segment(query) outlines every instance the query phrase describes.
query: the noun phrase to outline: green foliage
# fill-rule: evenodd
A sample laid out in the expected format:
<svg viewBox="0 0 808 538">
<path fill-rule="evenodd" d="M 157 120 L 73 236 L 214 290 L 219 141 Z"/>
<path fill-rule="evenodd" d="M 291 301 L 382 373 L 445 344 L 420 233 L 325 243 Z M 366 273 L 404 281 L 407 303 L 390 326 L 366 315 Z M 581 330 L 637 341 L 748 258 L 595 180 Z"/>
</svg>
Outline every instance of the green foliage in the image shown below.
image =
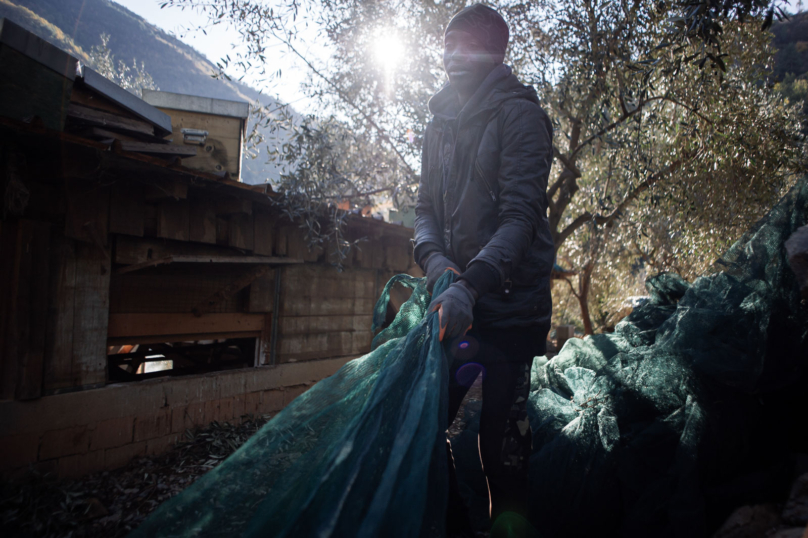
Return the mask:
<svg viewBox="0 0 808 538">
<path fill-rule="evenodd" d="M 142 97 L 142 89 L 158 89 L 151 76 L 145 69 L 143 62 L 139 65 L 134 59 L 131 66 L 120 60 L 116 62 L 114 56 L 109 48 L 109 34 L 100 34 L 100 45 L 96 45 L 91 49 L 88 60 L 89 65 L 100 74 L 138 97 Z"/>
<path fill-rule="evenodd" d="M 268 150 L 269 156 L 284 165 L 280 180 L 274 183 L 275 190 L 283 195 L 277 203 L 290 220 L 303 222 L 307 227 L 307 235 L 311 244 L 328 244 L 331 262 L 340 268 L 348 253 L 358 240 L 348 241 L 342 233 L 346 218 L 351 208 L 371 205 L 384 194 L 390 195 L 397 178 L 401 176 L 401 165 L 395 154 L 374 139 L 372 134 L 352 131 L 345 123 L 332 118 L 321 120 L 308 117 L 291 128 L 291 135 L 279 146 Z"/>
<path fill-rule="evenodd" d="M 621 288 L 604 281 L 627 278 L 638 262 L 649 271 L 673 270 L 687 277 L 702 271 L 717 252 L 762 214 L 789 185 L 805 163 L 797 109 L 761 83 L 771 74 L 773 52 L 765 28 L 774 19 L 779 2 L 737 0 L 684 2 L 618 2 L 603 0 L 532 1 L 502 0 L 494 3 L 511 25 L 511 43 L 506 60 L 522 80 L 537 87 L 543 105 L 555 123 L 555 163 L 549 189 L 549 220 L 559 258 L 578 273 L 576 285 L 569 284 L 580 304 L 585 331 L 593 331 L 592 308 L 603 321 L 614 308 L 614 295 L 635 289 L 634 284 Z M 383 145 L 399 159 L 398 176 L 379 174 L 377 188 L 413 195 L 421 137 L 429 117 L 425 103 L 445 81 L 440 62 L 443 27 L 465 1 L 383 3 L 367 0 L 297 0 L 269 6 L 249 0 L 167 0 L 165 4 L 205 10 L 213 24 L 230 23 L 241 33 L 247 53 L 233 60 L 225 57 L 219 65 L 266 72 L 269 47 L 280 43 L 309 63 L 313 73 L 307 91 L 364 141 Z M 303 28 L 315 26 L 334 52 L 326 64 L 305 56 Z M 378 60 L 379 36 L 397 35 L 406 53 L 397 65 Z M 316 186 L 328 194 L 346 173 L 332 166 L 327 177 L 319 173 Z M 321 155 L 317 145 L 308 155 Z"/>
</svg>

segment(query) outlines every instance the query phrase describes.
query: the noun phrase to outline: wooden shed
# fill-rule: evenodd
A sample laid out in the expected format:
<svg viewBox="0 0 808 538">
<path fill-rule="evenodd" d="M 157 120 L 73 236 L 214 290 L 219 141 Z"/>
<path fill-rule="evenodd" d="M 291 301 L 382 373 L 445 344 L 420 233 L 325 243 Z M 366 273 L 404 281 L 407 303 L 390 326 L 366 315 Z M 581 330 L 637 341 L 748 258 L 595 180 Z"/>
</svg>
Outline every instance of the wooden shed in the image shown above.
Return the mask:
<svg viewBox="0 0 808 538">
<path fill-rule="evenodd" d="M 0 186 L 4 193 L 0 232 L 0 475 L 17 477 L 32 466 L 68 477 L 118 466 L 137 456 L 165 451 L 186 429 L 216 421 L 234 421 L 247 414 L 275 412 L 306 388 L 370 349 L 372 308 L 382 286 L 393 273 L 415 271 L 410 246 L 411 229 L 359 216 L 350 218 L 346 233 L 350 239 L 366 238 L 338 273 L 325 249 L 310 249 L 301 224 L 284 219 L 268 186 L 253 186 L 185 166 L 187 157 L 166 142 L 166 115 L 141 100 L 134 101 L 86 72 L 75 78 L 65 101 L 61 94 L 50 102 L 56 109 L 68 103 L 63 124 L 47 124 L 37 115 L 27 118 L 0 116 Z"/>
<path fill-rule="evenodd" d="M 240 180 L 243 146 L 249 109 L 248 103 L 150 90 L 143 90 L 143 100 L 170 116 L 173 132 L 171 136 L 172 145 L 182 147 L 199 147 L 198 155 L 184 160 L 184 165 L 190 168 L 219 175 L 228 174 L 230 179 Z"/>
</svg>

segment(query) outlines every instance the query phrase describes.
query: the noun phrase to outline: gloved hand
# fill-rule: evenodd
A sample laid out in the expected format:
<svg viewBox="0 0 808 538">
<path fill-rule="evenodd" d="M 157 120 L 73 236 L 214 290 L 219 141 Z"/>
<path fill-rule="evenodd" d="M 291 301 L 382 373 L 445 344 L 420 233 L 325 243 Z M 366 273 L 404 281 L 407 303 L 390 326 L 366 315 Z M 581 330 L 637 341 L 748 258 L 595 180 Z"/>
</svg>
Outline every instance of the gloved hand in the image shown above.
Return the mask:
<svg viewBox="0 0 808 538">
<path fill-rule="evenodd" d="M 459 267 L 447 258 L 438 252 L 434 252 L 424 262 L 427 279 L 427 291 L 431 294 L 437 280 L 439 279 L 446 270 L 450 270 L 459 275 L 460 273 Z"/>
<path fill-rule="evenodd" d="M 451 338 L 465 334 L 471 327 L 473 320 L 473 308 L 476 302 L 475 292 L 461 281 L 452 284 L 441 294 L 432 300 L 429 307 L 429 312 L 438 310 L 440 329 L 439 341 L 443 341 L 446 336 Z"/>
</svg>

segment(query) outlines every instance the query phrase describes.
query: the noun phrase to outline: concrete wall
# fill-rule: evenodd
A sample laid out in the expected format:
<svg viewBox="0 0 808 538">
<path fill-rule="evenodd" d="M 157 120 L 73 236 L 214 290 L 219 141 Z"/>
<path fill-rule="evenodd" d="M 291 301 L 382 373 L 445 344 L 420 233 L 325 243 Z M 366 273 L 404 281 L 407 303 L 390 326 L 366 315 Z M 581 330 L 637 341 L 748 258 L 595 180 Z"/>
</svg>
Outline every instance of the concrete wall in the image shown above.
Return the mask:
<svg viewBox="0 0 808 538">
<path fill-rule="evenodd" d="M 20 478 L 33 466 L 44 472 L 53 472 L 65 478 L 123 466 L 134 457 L 159 454 L 175 444 L 186 429 L 208 424 L 214 421 L 227 422 L 238 421 L 244 414 L 264 414 L 278 411 L 319 380 L 336 372 L 350 357 L 282 364 L 276 367 L 262 367 L 175 378 L 161 378 L 45 397 L 28 401 L 0 401 L 0 474 L 7 479 Z"/>
</svg>

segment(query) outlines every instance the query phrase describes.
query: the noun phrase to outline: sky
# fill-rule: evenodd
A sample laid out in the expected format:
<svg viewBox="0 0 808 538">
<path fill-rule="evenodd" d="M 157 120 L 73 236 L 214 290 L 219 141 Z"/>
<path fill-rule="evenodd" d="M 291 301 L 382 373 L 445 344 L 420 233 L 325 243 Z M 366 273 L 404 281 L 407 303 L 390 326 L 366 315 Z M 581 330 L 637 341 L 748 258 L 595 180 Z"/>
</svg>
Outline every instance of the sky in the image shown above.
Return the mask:
<svg viewBox="0 0 808 538">
<path fill-rule="evenodd" d="M 175 35 L 185 43 L 194 47 L 214 63 L 227 54 L 232 55 L 234 44 L 239 42 L 239 35 L 237 31 L 224 25 L 219 25 L 206 28 L 206 34 L 200 31 L 187 29 L 206 25 L 207 19 L 204 15 L 185 9 L 169 8 L 161 9 L 160 5 L 164 0 L 113 0 L 139 15 L 152 24 Z M 282 102 L 290 104 L 300 112 L 313 112 L 314 104 L 303 97 L 300 86 L 308 76 L 307 67 L 298 59 L 285 51 L 284 47 L 278 45 L 275 50 L 276 54 L 272 59 L 276 66 L 282 70 L 282 76 L 273 82 L 271 86 L 266 86 L 260 81 L 247 75 L 243 81 L 263 93 L 277 96 Z M 305 55 L 313 61 L 322 63 L 327 60 L 328 51 L 317 47 L 316 30 L 312 28 L 300 44 Z M 800 11 L 806 8 L 802 0 L 788 0 L 792 11 Z M 242 73 L 229 72 L 238 78 Z M 280 3 L 284 0 L 265 0 Z"/>
<path fill-rule="evenodd" d="M 140 16 L 150 23 L 174 35 L 185 43 L 195 48 L 214 63 L 228 53 L 233 58 L 233 47 L 240 39 L 237 31 L 224 25 L 208 27 L 206 16 L 187 9 L 183 10 L 175 8 L 160 8 L 161 0 L 112 0 Z M 307 69 L 300 60 L 291 56 L 279 44 L 274 51 L 277 53 L 273 60 L 278 68 L 282 69 L 282 76 L 268 88 L 257 79 L 246 76 L 243 82 L 266 94 L 277 96 L 282 102 L 292 104 L 294 108 L 302 112 L 309 112 L 312 105 L 301 97 L 300 85 L 308 75 Z M 327 54 L 308 47 L 305 51 L 315 58 L 321 58 Z M 188 29 L 206 25 L 205 33 Z M 239 77 L 242 73 L 231 72 L 227 74 Z"/>
</svg>

